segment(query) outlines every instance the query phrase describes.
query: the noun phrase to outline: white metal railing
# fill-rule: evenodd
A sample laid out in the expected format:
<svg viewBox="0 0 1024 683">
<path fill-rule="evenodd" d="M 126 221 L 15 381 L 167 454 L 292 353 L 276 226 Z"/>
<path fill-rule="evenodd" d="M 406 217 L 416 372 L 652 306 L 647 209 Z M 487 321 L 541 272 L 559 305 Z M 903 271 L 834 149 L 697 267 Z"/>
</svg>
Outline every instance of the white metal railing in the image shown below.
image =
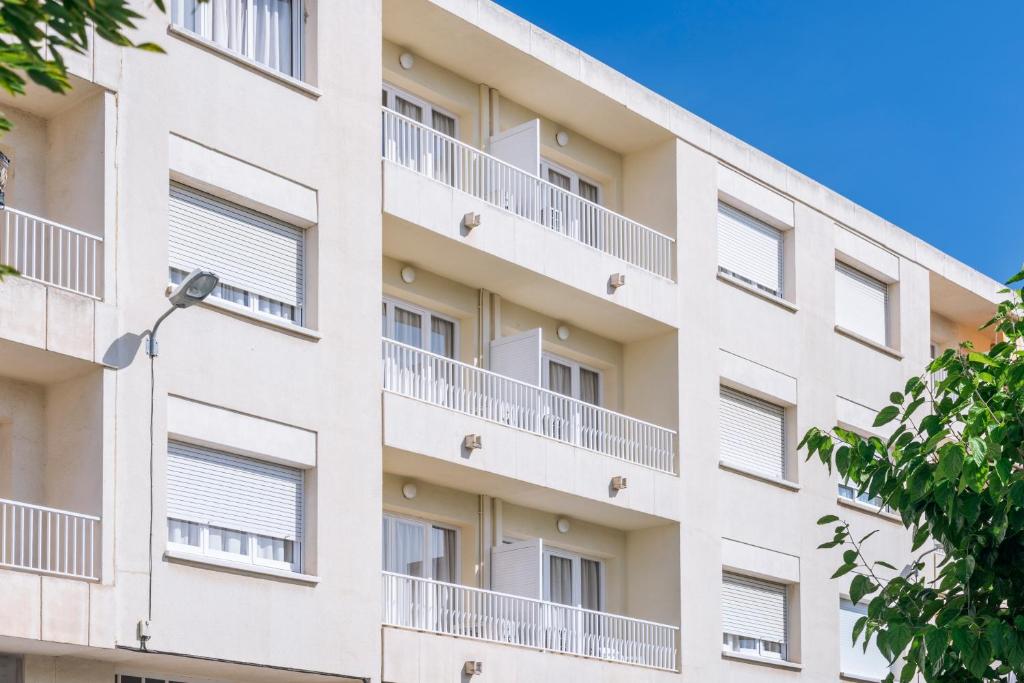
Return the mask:
<svg viewBox="0 0 1024 683">
<path fill-rule="evenodd" d="M 384 389 L 481 418 L 504 424 L 669 473 L 675 473 L 675 431 L 630 417 L 517 380 L 386 338 L 383 342 Z"/>
<path fill-rule="evenodd" d="M 383 155 L 385 159 L 400 164 L 505 210 L 550 228 L 560 233 L 669 280 L 673 277 L 673 239 L 481 151 L 389 109 L 383 108 Z"/>
<path fill-rule="evenodd" d="M 8 207 L 0 211 L 0 263 L 14 267 L 26 278 L 98 299 L 103 297 L 103 238 Z"/>
<path fill-rule="evenodd" d="M 414 629 L 627 663 L 667 670 L 676 671 L 677 627 L 544 601 L 383 571 L 383 591 L 382 620 L 385 625 Z"/>
<path fill-rule="evenodd" d="M 8 567 L 82 579 L 98 579 L 99 518 L 81 514 L 8 500 L 0 499 L 0 567 Z"/>
</svg>

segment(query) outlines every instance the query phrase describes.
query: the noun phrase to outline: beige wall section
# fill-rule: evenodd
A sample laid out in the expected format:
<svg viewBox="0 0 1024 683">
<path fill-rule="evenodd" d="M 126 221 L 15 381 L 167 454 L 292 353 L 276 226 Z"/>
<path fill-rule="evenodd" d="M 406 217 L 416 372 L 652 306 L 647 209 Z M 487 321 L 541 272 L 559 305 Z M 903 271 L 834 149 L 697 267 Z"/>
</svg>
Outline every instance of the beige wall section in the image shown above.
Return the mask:
<svg viewBox="0 0 1024 683">
<path fill-rule="evenodd" d="M 46 212 L 46 181 L 47 123 L 45 119 L 9 107 L 4 113 L 14 126 L 13 130 L 5 134 L 0 144 L 0 150 L 11 160 L 6 191 L 6 201 L 8 206 L 40 216 Z"/>
<path fill-rule="evenodd" d="M 41 465 L 44 461 L 46 449 L 45 436 L 45 389 L 41 386 L 4 379 L 0 383 L 0 497 L 35 504 L 44 504 L 44 469 Z"/>
</svg>

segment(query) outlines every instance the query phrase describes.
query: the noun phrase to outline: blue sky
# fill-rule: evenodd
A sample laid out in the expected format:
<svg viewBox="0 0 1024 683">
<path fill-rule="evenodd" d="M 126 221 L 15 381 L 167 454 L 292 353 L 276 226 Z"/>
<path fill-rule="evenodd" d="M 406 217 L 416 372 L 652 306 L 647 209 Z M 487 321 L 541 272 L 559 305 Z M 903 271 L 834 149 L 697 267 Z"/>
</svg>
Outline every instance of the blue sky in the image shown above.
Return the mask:
<svg viewBox="0 0 1024 683">
<path fill-rule="evenodd" d="M 715 124 L 998 280 L 1005 280 L 1024 263 L 1024 39 L 1024 3 L 1018 0 L 958 1 L 720 0 L 498 0 L 501 4 Z"/>
</svg>

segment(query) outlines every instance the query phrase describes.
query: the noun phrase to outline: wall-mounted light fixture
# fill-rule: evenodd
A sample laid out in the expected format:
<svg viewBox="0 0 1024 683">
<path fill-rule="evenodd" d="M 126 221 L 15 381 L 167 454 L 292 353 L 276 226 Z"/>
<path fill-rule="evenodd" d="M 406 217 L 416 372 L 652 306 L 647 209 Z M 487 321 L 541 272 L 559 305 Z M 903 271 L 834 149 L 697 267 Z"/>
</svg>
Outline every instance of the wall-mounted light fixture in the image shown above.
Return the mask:
<svg viewBox="0 0 1024 683">
<path fill-rule="evenodd" d="M 477 227 L 481 224 L 481 214 L 474 212 L 469 212 L 464 215 L 462 223 L 467 230 L 471 230 Z"/>
<path fill-rule="evenodd" d="M 463 673 L 468 676 L 472 677 L 483 673 L 482 662 L 470 660 L 464 663 Z"/>
<path fill-rule="evenodd" d="M 401 280 L 407 284 L 411 284 L 415 282 L 417 275 L 416 270 L 411 266 L 406 265 L 400 270 Z"/>
<path fill-rule="evenodd" d="M 613 273 L 609 278 L 608 284 L 611 289 L 616 290 L 626 284 L 626 278 L 625 274 L 621 273 Z"/>
<path fill-rule="evenodd" d="M 555 137 L 556 141 L 559 146 L 564 147 L 568 145 L 570 140 L 569 134 L 565 131 L 558 131 Z"/>
<path fill-rule="evenodd" d="M 556 523 L 556 527 L 559 533 L 566 534 L 570 529 L 570 523 L 568 519 L 563 517 L 557 519 Z"/>
<path fill-rule="evenodd" d="M 559 340 L 564 341 L 568 340 L 570 336 L 570 329 L 567 325 L 561 324 L 556 328 L 556 334 Z"/>
<path fill-rule="evenodd" d="M 413 482 L 406 482 L 402 487 L 402 493 L 403 497 L 410 500 L 414 499 L 417 495 L 418 491 L 418 486 Z"/>
<path fill-rule="evenodd" d="M 468 434 L 464 437 L 463 444 L 464 448 L 471 451 L 474 450 L 482 449 L 482 436 L 479 434 Z"/>
<path fill-rule="evenodd" d="M 626 489 L 628 486 L 628 480 L 626 476 L 614 476 L 611 480 L 611 488 L 616 491 L 620 491 Z"/>
<path fill-rule="evenodd" d="M 219 283 L 219 277 L 211 271 L 200 269 L 195 269 L 185 277 L 181 283 L 173 290 L 168 297 L 171 307 L 159 317 L 151 329 L 145 333 L 147 337 L 146 353 L 151 357 L 156 357 L 158 353 L 158 345 L 156 337 L 158 329 L 162 323 L 170 314 L 179 309 L 187 308 L 204 300 L 210 295 Z"/>
<path fill-rule="evenodd" d="M 405 70 L 411 70 L 415 63 L 415 59 L 412 53 L 408 52 L 403 52 L 399 57 L 399 63 L 401 67 Z"/>
</svg>

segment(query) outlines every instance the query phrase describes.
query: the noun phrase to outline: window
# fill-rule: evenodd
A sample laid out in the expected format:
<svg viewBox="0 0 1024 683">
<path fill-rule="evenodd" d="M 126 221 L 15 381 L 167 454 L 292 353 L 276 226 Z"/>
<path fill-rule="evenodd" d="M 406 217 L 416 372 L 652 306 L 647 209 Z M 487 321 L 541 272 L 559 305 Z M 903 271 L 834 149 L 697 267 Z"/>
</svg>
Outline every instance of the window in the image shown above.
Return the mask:
<svg viewBox="0 0 1024 683">
<path fill-rule="evenodd" d="M 593 405 L 602 405 L 602 390 L 601 373 L 570 360 L 551 354 L 543 354 L 543 386 L 551 391 L 580 400 Z"/>
<path fill-rule="evenodd" d="M 193 0 L 170 0 L 171 20 L 173 24 L 190 31 L 228 50 L 239 54 L 257 63 L 301 80 L 303 71 L 303 42 L 304 10 L 301 0 L 211 0 L 204 2 Z"/>
<path fill-rule="evenodd" d="M 856 487 L 847 482 L 841 482 L 838 486 L 838 495 L 842 498 L 866 504 L 878 508 L 882 508 L 882 498 L 878 496 L 872 497 L 865 493 L 858 494 Z"/>
<path fill-rule="evenodd" d="M 786 586 L 731 573 L 723 573 L 722 595 L 723 649 L 730 652 L 774 659 L 787 659 L 787 637 L 788 633 L 787 592 Z"/>
<path fill-rule="evenodd" d="M 548 548 L 544 550 L 543 563 L 543 572 L 544 576 L 543 595 L 545 600 L 559 604 L 579 607 L 600 612 L 603 608 L 603 586 L 604 578 L 602 562 L 557 549 Z"/>
<path fill-rule="evenodd" d="M 541 159 L 541 178 L 562 189 L 577 195 L 590 202 L 597 204 L 601 204 L 601 188 L 599 184 L 583 177 L 571 170 L 555 164 L 549 160 Z"/>
<path fill-rule="evenodd" d="M 384 514 L 382 530 L 383 567 L 385 571 L 451 583 L 458 583 L 458 531 L 453 528 L 414 519 Z"/>
<path fill-rule="evenodd" d="M 836 325 L 881 345 L 888 345 L 888 285 L 842 263 L 836 261 Z"/>
<path fill-rule="evenodd" d="M 784 297 L 784 279 L 783 232 L 728 205 L 719 202 L 718 209 L 718 231 L 719 271 L 777 297 Z"/>
<path fill-rule="evenodd" d="M 440 133 L 449 137 L 457 138 L 458 126 L 458 119 L 454 114 L 415 96 L 400 90 L 389 84 L 383 84 L 382 89 L 382 105 L 387 108 L 427 126 Z"/>
<path fill-rule="evenodd" d="M 859 619 L 867 614 L 866 605 L 853 603 L 845 599 L 840 599 L 840 669 L 843 674 L 882 681 L 890 672 L 887 660 L 878 648 L 874 638 L 870 640 L 867 650 L 864 649 L 862 637 L 854 644 L 852 638 L 854 626 Z"/>
<path fill-rule="evenodd" d="M 457 340 L 458 325 L 455 320 L 400 300 L 384 299 L 382 307 L 382 333 L 384 337 L 452 359 L 456 358 L 458 349 Z"/>
<path fill-rule="evenodd" d="M 720 458 L 724 462 L 770 478 L 786 478 L 785 408 L 723 386 L 720 390 Z"/>
<path fill-rule="evenodd" d="M 172 181 L 169 199 L 169 243 L 170 279 L 173 284 L 181 281 L 195 267 L 207 267 L 221 277 L 221 282 L 212 295 L 241 308 L 302 325 L 305 288 L 305 234 L 303 230 L 266 215 Z"/>
<path fill-rule="evenodd" d="M 168 548 L 241 562 L 300 572 L 304 516 L 304 477 L 303 470 L 174 441 L 168 443 L 167 501 L 168 511 Z"/>
</svg>

